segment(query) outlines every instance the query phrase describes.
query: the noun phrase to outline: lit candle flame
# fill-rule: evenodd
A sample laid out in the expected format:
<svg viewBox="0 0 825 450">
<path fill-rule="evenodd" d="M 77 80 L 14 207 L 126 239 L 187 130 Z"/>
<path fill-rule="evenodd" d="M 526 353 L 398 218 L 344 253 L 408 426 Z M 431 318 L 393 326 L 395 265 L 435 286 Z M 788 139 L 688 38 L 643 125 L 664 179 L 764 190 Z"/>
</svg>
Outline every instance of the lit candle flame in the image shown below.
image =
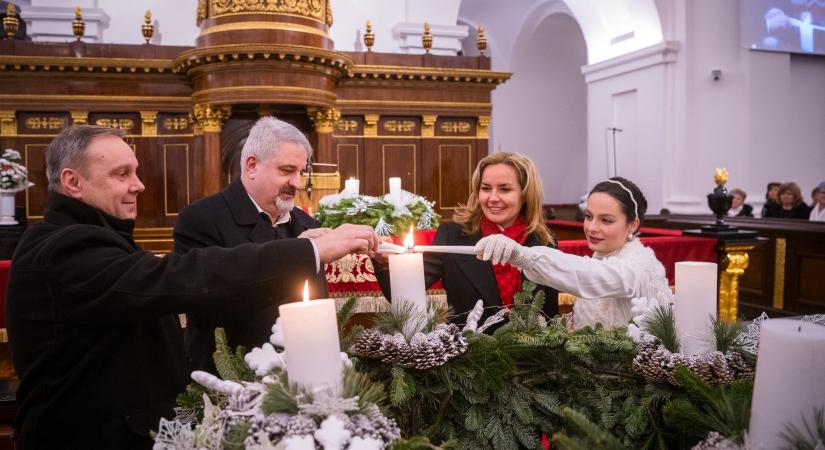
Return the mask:
<svg viewBox="0 0 825 450">
<path fill-rule="evenodd" d="M 411 224 L 409 233 L 405 238 L 403 242 L 404 247 L 408 251 L 412 250 L 414 246 L 413 233 L 413 224 L 412 226 Z"/>
<path fill-rule="evenodd" d="M 306 280 L 305 283 L 303 291 L 303 301 L 304 303 L 308 303 L 309 301 L 309 295 L 308 284 L 308 280 Z"/>
</svg>

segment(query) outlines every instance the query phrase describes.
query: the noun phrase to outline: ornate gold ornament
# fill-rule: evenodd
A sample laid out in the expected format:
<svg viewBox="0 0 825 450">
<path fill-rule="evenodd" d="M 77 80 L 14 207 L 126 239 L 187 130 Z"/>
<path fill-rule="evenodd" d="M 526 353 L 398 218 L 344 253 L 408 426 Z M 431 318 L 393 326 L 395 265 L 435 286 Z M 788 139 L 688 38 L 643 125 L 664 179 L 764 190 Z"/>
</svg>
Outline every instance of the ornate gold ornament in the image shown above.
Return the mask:
<svg viewBox="0 0 825 450">
<path fill-rule="evenodd" d="M 72 24 L 73 33 L 77 41 L 81 41 L 82 37 L 84 36 L 85 30 L 85 22 L 83 21 L 81 9 L 80 7 L 76 7 L 74 13 L 75 11 L 75 17 Z"/>
<path fill-rule="evenodd" d="M 16 115 L 15 111 L 11 110 L 0 111 L 0 135 L 5 136 L 17 136 L 17 128 Z"/>
<path fill-rule="evenodd" d="M 196 13 L 196 26 L 200 26 L 201 22 L 206 19 L 208 15 L 207 12 L 207 0 L 198 0 L 197 8 Z"/>
<path fill-rule="evenodd" d="M 125 130 L 126 131 L 131 131 L 135 126 L 134 120 L 126 118 L 102 118 L 95 120 L 95 125 L 105 127 Z"/>
<path fill-rule="evenodd" d="M 462 121 L 445 121 L 440 124 L 439 130 L 444 133 L 448 134 L 465 133 L 469 132 L 472 128 L 472 124 L 468 122 Z"/>
<path fill-rule="evenodd" d="M 72 119 L 72 125 L 88 125 L 88 117 L 89 111 L 69 111 Z"/>
<path fill-rule="evenodd" d="M 366 22 L 366 29 L 363 38 L 364 45 L 366 46 L 368 52 L 371 52 L 375 41 L 375 36 L 372 29 L 372 23 L 369 19 Z"/>
<path fill-rule="evenodd" d="M 335 124 L 335 129 L 339 131 L 348 132 L 352 132 L 357 131 L 358 127 L 358 122 L 355 120 L 338 120 Z"/>
<path fill-rule="evenodd" d="M 4 17 L 3 22 L 4 31 L 8 39 L 13 39 L 17 33 L 19 29 L 19 19 L 16 14 L 16 7 L 12 2 L 8 2 L 6 9 L 6 17 Z"/>
<path fill-rule="evenodd" d="M 423 137 L 434 137 L 435 133 L 435 123 L 437 119 L 438 115 L 422 115 L 422 125 L 423 123 L 421 135 Z"/>
<path fill-rule="evenodd" d="M 773 301 L 773 307 L 777 309 L 784 309 L 784 298 L 785 276 L 786 255 L 787 243 L 786 238 L 776 238 L 775 241 L 774 282 Z"/>
<path fill-rule="evenodd" d="M 483 26 L 479 26 L 478 30 L 477 39 L 477 48 L 482 56 L 487 48 L 487 39 L 485 35 L 485 30 Z"/>
<path fill-rule="evenodd" d="M 380 117 L 378 114 L 365 114 L 364 117 L 365 122 L 364 127 L 364 136 L 370 137 L 374 137 L 378 135 L 377 131 L 378 131 L 377 125 Z"/>
<path fill-rule="evenodd" d="M 384 131 L 393 132 L 414 132 L 416 129 L 416 122 L 411 120 L 390 120 L 383 122 Z"/>
<path fill-rule="evenodd" d="M 257 0 L 208 0 L 208 8 L 204 7 L 203 18 L 240 13 L 277 13 L 292 14 L 316 20 L 331 26 L 332 22 L 332 12 L 328 0 L 269 0 L 265 1 Z M 198 10 L 199 18 L 201 13 L 201 5 L 199 4 Z"/>
<path fill-rule="evenodd" d="M 480 139 L 488 139 L 489 135 L 488 128 L 491 120 L 491 116 L 478 116 L 478 123 L 476 131 L 476 137 Z"/>
<path fill-rule="evenodd" d="M 424 27 L 424 33 L 422 36 L 422 46 L 425 50 L 425 53 L 429 54 L 432 47 L 433 42 L 433 38 L 430 32 L 430 24 L 425 22 Z"/>
<path fill-rule="evenodd" d="M 203 132 L 220 132 L 222 127 L 222 122 L 231 115 L 231 105 L 222 105 L 194 104 L 194 117 Z"/>
<path fill-rule="evenodd" d="M 739 292 L 739 278 L 747 268 L 749 264 L 749 256 L 748 251 L 753 249 L 755 246 L 739 246 L 729 248 L 722 260 L 722 267 L 724 268 L 720 275 L 719 296 L 719 319 L 726 322 L 732 322 L 736 320 L 738 314 Z"/>
<path fill-rule="evenodd" d="M 188 128 L 190 123 L 190 118 L 184 117 L 168 117 L 163 120 L 162 125 L 165 130 L 170 131 L 177 131 L 184 130 Z"/>
<path fill-rule="evenodd" d="M 146 43 L 149 44 L 153 36 L 154 32 L 154 26 L 151 21 L 152 19 L 151 11 L 147 10 L 144 17 L 144 22 L 141 28 L 142 33 Z"/>
<path fill-rule="evenodd" d="M 728 180 L 729 174 L 726 168 L 715 168 L 714 179 L 715 183 L 719 186 L 726 184 Z"/>
<path fill-rule="evenodd" d="M 31 130 L 60 130 L 66 126 L 66 120 L 62 117 L 50 117 L 45 116 L 41 117 L 27 117 L 24 122 L 25 128 Z"/>
<path fill-rule="evenodd" d="M 313 122 L 316 132 L 320 134 L 328 134 L 333 132 L 335 123 L 341 119 L 341 112 L 334 108 L 311 108 L 308 110 L 311 122 Z"/>
<path fill-rule="evenodd" d="M 143 136 L 157 136 L 157 111 L 140 111 L 141 120 L 142 126 L 142 130 L 141 132 Z"/>
</svg>

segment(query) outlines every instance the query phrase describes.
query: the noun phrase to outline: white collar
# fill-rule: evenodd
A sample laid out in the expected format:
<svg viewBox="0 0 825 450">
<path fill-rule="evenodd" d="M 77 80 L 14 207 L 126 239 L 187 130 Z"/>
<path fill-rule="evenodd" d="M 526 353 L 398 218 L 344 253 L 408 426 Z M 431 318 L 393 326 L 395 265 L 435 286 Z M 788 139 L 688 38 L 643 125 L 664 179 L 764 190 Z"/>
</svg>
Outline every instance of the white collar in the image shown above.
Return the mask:
<svg viewBox="0 0 825 450">
<path fill-rule="evenodd" d="M 268 212 L 264 211 L 249 193 L 247 193 L 254 206 L 255 206 L 259 213 L 265 214 L 269 219 L 273 227 L 276 227 L 281 224 L 287 223 L 291 220 L 290 211 L 286 211 L 279 217 L 277 221 L 273 221 L 271 216 Z"/>
</svg>

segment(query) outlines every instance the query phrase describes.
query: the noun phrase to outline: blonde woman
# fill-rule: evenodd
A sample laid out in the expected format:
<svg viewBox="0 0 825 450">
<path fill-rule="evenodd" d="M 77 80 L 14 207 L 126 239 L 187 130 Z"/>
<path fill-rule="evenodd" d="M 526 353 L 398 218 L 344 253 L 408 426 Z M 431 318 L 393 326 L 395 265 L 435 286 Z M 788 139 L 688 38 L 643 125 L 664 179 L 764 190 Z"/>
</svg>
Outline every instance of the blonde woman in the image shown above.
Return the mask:
<svg viewBox="0 0 825 450">
<path fill-rule="evenodd" d="M 475 169 L 471 183 L 471 191 L 466 205 L 459 207 L 454 216 L 454 222 L 441 223 L 432 245 L 450 245 L 473 246 L 484 237 L 495 234 L 502 234 L 526 246 L 546 246 L 555 247 L 555 243 L 544 221 L 542 214 L 542 183 L 534 163 L 528 158 L 517 153 L 499 152 L 483 158 Z M 464 314 L 471 310 L 478 299 L 482 299 L 486 307 L 512 306 L 513 295 L 521 291 L 523 276 L 519 270 L 507 264 L 493 264 L 487 261 L 480 261 L 472 255 L 463 255 L 424 253 L 426 283 L 428 288 L 441 279 L 449 302 L 457 314 Z M 549 287 L 540 285 L 536 288 L 544 290 L 546 298 L 544 313 L 551 318 L 558 313 L 558 291 Z M 385 260 L 374 259 L 379 282 L 385 296 L 391 299 L 391 294 Z M 485 316 L 495 311 L 487 310 Z"/>
</svg>

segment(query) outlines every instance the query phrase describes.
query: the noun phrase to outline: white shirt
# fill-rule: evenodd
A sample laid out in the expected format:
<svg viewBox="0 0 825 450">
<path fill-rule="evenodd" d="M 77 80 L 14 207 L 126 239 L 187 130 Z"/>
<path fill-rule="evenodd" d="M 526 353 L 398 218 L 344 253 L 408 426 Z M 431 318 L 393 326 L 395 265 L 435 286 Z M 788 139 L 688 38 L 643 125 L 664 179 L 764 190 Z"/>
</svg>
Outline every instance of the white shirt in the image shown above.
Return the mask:
<svg viewBox="0 0 825 450">
<path fill-rule="evenodd" d="M 742 209 L 744 204 L 742 204 L 737 208 L 733 208 L 729 209 L 728 214 L 728 216 L 734 217 L 737 216 Z"/>
<path fill-rule="evenodd" d="M 634 239 L 610 254 L 594 254 L 592 258 L 568 254 L 548 247 L 530 247 L 527 257 L 529 262 L 524 265 L 524 275 L 530 280 L 578 296 L 573 310 L 576 329 L 601 323 L 605 328 L 613 328 L 627 325 L 632 318 L 631 309 L 631 299 L 644 297 L 670 302 L 672 297 L 663 265 L 658 261 L 652 250 Z"/>
<path fill-rule="evenodd" d="M 816 221 L 825 222 L 825 207 L 822 207 L 818 202 L 812 209 L 809 218 L 810 221 Z"/>
<path fill-rule="evenodd" d="M 272 223 L 272 227 L 274 228 L 281 224 L 288 223 L 291 219 L 290 211 L 286 211 L 279 217 L 277 221 L 272 221 L 272 218 L 270 214 L 262 209 L 252 196 L 247 193 L 254 206 L 255 206 L 259 213 L 262 213 L 266 215 Z M 319 253 L 317 246 L 312 239 L 308 239 L 312 245 L 315 257 L 316 265 L 316 273 L 319 273 L 321 267 Z"/>
</svg>

